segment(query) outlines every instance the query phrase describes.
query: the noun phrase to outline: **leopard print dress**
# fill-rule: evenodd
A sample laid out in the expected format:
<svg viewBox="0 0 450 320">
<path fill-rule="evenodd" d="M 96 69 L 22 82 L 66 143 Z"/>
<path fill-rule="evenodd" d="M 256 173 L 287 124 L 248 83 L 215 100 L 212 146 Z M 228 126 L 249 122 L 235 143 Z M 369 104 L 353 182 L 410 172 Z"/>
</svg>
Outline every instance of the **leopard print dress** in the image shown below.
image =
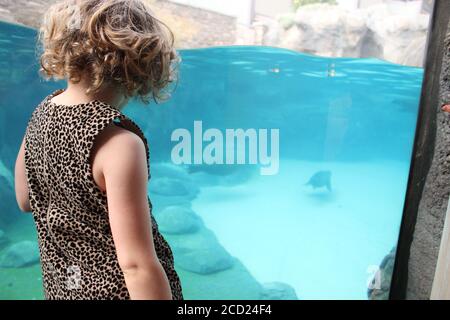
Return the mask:
<svg viewBox="0 0 450 320">
<path fill-rule="evenodd" d="M 106 193 L 98 187 L 93 178 L 89 156 L 95 138 L 107 125 L 114 123 L 130 130 L 142 138 L 146 146 L 148 174 L 150 179 L 149 150 L 146 138 L 138 125 L 117 109 L 106 103 L 96 100 L 87 103 L 75 105 L 57 105 L 50 99 L 65 90 L 60 89 L 46 97 L 33 112 L 27 126 L 25 136 L 25 165 L 29 191 L 29 198 L 33 216 L 37 228 L 45 299 L 131 299 L 122 272 L 119 266 L 109 222 Z M 184 300 L 180 280 L 174 268 L 174 261 L 171 248 L 158 230 L 158 226 L 152 213 L 152 204 L 148 197 L 155 249 L 168 278 L 174 300 Z"/>
</svg>

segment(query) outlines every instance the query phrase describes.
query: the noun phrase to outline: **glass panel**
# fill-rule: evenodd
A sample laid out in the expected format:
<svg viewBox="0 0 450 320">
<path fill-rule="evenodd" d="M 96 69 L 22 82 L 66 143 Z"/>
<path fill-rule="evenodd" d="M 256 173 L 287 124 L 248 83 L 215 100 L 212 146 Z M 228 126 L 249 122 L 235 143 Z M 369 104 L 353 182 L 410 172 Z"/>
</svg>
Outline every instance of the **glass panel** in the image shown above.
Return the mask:
<svg viewBox="0 0 450 320">
<path fill-rule="evenodd" d="M 186 299 L 348 299 L 387 298 L 404 201 L 423 74 L 423 61 L 431 1 L 226 1 L 177 0 L 173 1 L 150 1 L 156 14 L 174 31 L 181 56 L 180 80 L 170 100 L 158 106 L 144 107 L 134 100 L 123 111 L 140 125 L 149 141 L 152 178 L 149 190 L 159 228 L 172 247 Z M 12 261 L 9 254 L 16 243 L 36 240 L 32 216 L 19 212 L 14 195 L 14 162 L 28 119 L 36 105 L 50 92 L 66 84 L 40 81 L 35 50 L 35 30 L 0 22 L 0 182 L 0 299 L 43 298 L 37 251 L 26 261 Z"/>
</svg>

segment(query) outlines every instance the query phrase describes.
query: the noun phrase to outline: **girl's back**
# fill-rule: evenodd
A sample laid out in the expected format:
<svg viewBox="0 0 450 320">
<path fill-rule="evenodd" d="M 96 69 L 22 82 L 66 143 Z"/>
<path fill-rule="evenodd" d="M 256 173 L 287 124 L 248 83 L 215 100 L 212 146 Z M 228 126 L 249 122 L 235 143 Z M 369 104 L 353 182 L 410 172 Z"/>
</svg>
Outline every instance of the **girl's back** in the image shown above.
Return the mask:
<svg viewBox="0 0 450 320">
<path fill-rule="evenodd" d="M 158 230 L 157 224 L 151 212 L 151 202 L 147 195 L 147 181 L 149 177 L 149 149 L 146 138 L 140 128 L 119 110 L 133 94 L 143 97 L 150 92 L 155 95 L 169 80 L 168 66 L 161 66 L 171 62 L 175 56 L 169 45 L 160 38 L 159 59 L 153 55 L 154 63 L 160 65 L 160 74 L 155 73 L 154 65 L 142 64 L 147 54 L 155 54 L 155 48 L 142 40 L 162 37 L 155 25 L 150 31 L 132 24 L 127 28 L 106 30 L 121 11 L 122 19 L 129 9 L 133 23 L 150 21 L 151 17 L 139 0 L 90 0 L 81 2 L 74 0 L 59 4 L 49 16 L 62 18 L 70 12 L 80 14 L 80 27 L 70 34 L 67 25 L 60 31 L 61 35 L 55 35 L 58 26 L 43 26 L 52 29 L 53 34 L 44 31 L 44 44 L 47 48 L 42 57 L 43 70 L 50 76 L 64 75 L 68 80 L 68 89 L 56 91 L 45 98 L 31 115 L 17 162 L 23 161 L 28 188 L 29 203 L 38 231 L 45 297 L 49 299 L 95 299 L 166 298 L 169 291 L 173 299 L 183 299 L 180 281 L 174 268 L 172 251 Z M 86 61 L 88 67 L 77 70 L 78 61 L 73 55 L 75 48 L 81 46 L 77 39 L 88 43 L 98 41 L 96 48 L 104 46 L 103 52 L 79 52 L 77 57 Z M 62 34 L 66 39 L 66 44 L 73 47 L 64 59 L 53 55 Z M 139 47 L 133 47 L 133 40 L 124 39 L 121 45 L 113 38 L 125 30 L 136 36 L 135 41 L 143 41 Z M 107 64 L 108 56 L 117 59 L 127 57 L 127 49 L 130 56 L 135 56 L 136 61 L 124 60 L 128 65 Z M 139 77 L 140 72 L 151 72 L 153 78 Z M 92 15 L 98 14 L 98 20 L 93 20 Z M 98 32 L 99 38 L 89 32 Z M 154 85 L 154 76 L 159 84 Z M 73 69 L 66 69 L 72 63 Z"/>
</svg>

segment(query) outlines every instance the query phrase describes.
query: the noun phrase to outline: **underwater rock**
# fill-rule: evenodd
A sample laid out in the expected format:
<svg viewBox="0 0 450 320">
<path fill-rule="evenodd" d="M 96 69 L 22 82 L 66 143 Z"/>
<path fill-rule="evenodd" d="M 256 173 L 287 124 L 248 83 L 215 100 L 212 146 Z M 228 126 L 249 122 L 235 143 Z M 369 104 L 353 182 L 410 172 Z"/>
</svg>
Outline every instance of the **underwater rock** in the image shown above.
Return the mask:
<svg viewBox="0 0 450 320">
<path fill-rule="evenodd" d="M 190 208 L 191 206 L 191 201 L 192 200 L 181 197 L 170 197 L 151 194 L 149 192 L 149 196 L 151 200 L 153 207 L 153 212 L 161 212 L 165 208 L 171 206 L 176 206 Z"/>
<path fill-rule="evenodd" d="M 6 236 L 4 231 L 0 229 L 0 249 L 4 247 L 9 241 L 7 237 Z"/>
<path fill-rule="evenodd" d="M 152 178 L 150 181 L 148 194 L 154 207 L 154 211 L 160 212 L 165 208 L 169 206 L 177 206 L 190 207 L 192 199 L 195 199 L 199 192 L 199 188 L 197 184 L 190 176 L 185 168 L 181 166 L 174 165 L 170 163 L 158 163 L 151 166 L 151 174 Z"/>
<path fill-rule="evenodd" d="M 13 159 L 13 156 L 9 157 L 11 153 L 11 147 L 3 145 L 0 148 L 1 149 L 0 154 L 2 154 L 3 159 L 0 159 L 0 184 L 1 188 L 0 197 L 0 227 L 4 227 L 8 225 L 17 219 L 17 216 L 13 213 L 19 210 L 15 196 L 13 171 L 10 169 L 13 165 L 14 161 L 6 161 L 9 159 Z M 9 141 L 9 137 L 3 137 L 3 141 Z M 6 154 L 8 157 L 5 157 Z"/>
<path fill-rule="evenodd" d="M 190 207 L 192 199 L 195 199 L 199 192 L 199 187 L 192 182 L 175 178 L 163 177 L 161 178 L 157 178 L 150 182 L 148 195 L 154 207 L 154 211 L 158 212 L 162 211 L 165 207 L 178 205 L 179 206 Z"/>
<path fill-rule="evenodd" d="M 175 258 L 175 262 L 177 265 L 185 270 L 201 274 L 209 274 L 225 270 L 233 266 L 235 260 L 220 244 L 212 231 L 206 228 L 200 228 L 197 232 L 188 234 L 178 235 L 173 235 L 167 234 L 165 236 L 173 251 Z"/>
<path fill-rule="evenodd" d="M 234 165 L 192 165 L 188 167 L 190 173 L 193 180 L 197 185 L 204 186 L 211 186 L 215 185 L 232 186 L 242 184 L 249 180 L 260 170 L 258 166 L 245 164 L 236 164 Z"/>
<path fill-rule="evenodd" d="M 186 185 L 180 180 L 166 177 L 160 177 L 162 178 L 157 178 L 153 180 L 151 189 L 153 193 L 160 195 L 167 196 L 188 196 L 190 192 Z"/>
<path fill-rule="evenodd" d="M 193 164 L 195 165 L 189 165 L 188 168 L 188 173 L 204 172 L 211 175 L 222 176 L 226 176 L 231 175 L 239 170 L 239 165 L 215 164 L 205 164 L 197 165 Z"/>
<path fill-rule="evenodd" d="M 255 279 L 240 261 L 236 258 L 234 265 L 230 268 L 226 270 L 206 275 L 192 272 L 179 268 L 175 265 L 178 274 L 183 284 L 183 294 L 186 299 L 193 300 L 212 300 L 225 299 L 248 300 L 256 300 L 260 299 L 262 288 L 261 284 Z M 177 264 L 177 259 L 174 263 Z"/>
<path fill-rule="evenodd" d="M 272 282 L 268 283 L 264 283 L 263 286 L 260 299 L 263 300 L 298 300 L 296 293 L 294 288 L 287 284 L 282 282 Z"/>
<path fill-rule="evenodd" d="M 155 215 L 160 231 L 164 233 L 174 234 L 178 234 L 191 233 L 197 231 L 202 224 L 201 218 L 193 211 L 189 208 L 181 206 L 168 206 L 161 211 Z"/>
<path fill-rule="evenodd" d="M 0 177 L 4 179 L 7 185 L 12 189 L 14 189 L 14 178 L 12 173 L 1 159 L 0 160 Z M 2 185 L 4 185 L 3 183 Z"/>
<path fill-rule="evenodd" d="M 163 162 L 157 162 L 159 163 L 152 164 L 151 167 L 151 174 L 153 178 L 157 178 L 164 177 L 173 178 L 186 181 L 191 181 L 191 179 L 188 172 L 184 167 L 179 165 L 175 165 L 171 163 Z"/>
<path fill-rule="evenodd" d="M 176 178 L 172 178 L 164 176 L 153 179 L 150 183 L 150 191 L 154 194 L 171 197 L 176 196 L 183 197 L 189 199 L 194 199 L 199 192 L 199 188 L 195 184 L 190 181 L 180 179 Z"/>
<path fill-rule="evenodd" d="M 216 247 L 218 248 L 209 247 L 188 252 L 178 255 L 179 262 L 179 266 L 189 271 L 201 274 L 209 274 L 228 269 L 233 265 L 233 258 L 227 253 L 223 247 Z"/>
<path fill-rule="evenodd" d="M 5 268 L 15 268 L 27 266 L 34 264 L 39 262 L 39 248 L 37 242 L 31 241 L 22 241 L 17 243 L 13 244 L 4 250 L 0 256 L 0 267 Z"/>
<path fill-rule="evenodd" d="M 16 200 L 15 196 L 14 185 L 14 180 L 12 172 L 7 164 L 7 162 L 0 159 L 0 184 L 1 188 L 0 197 L 0 212 L 3 214 L 0 214 L 0 226 L 4 227 L 16 219 L 13 213 L 14 208 L 15 209 L 19 210 Z M 7 140 L 6 136 L 4 141 L 8 141 Z M 1 149 L 4 150 L 4 148 Z"/>
<path fill-rule="evenodd" d="M 319 171 L 314 174 L 313 175 L 306 184 L 311 186 L 315 189 L 317 188 L 326 187 L 328 191 L 331 191 L 331 171 L 327 170 L 323 171 Z"/>
<path fill-rule="evenodd" d="M 379 274 L 374 276 L 368 289 L 368 298 L 371 300 L 388 300 L 389 298 L 390 289 L 393 270 L 395 261 L 396 247 L 394 247 L 389 254 L 385 256 L 381 263 L 379 267 Z"/>
<path fill-rule="evenodd" d="M 20 210 L 17 203 L 15 196 L 14 191 L 7 188 L 2 188 L 0 194 L 0 227 L 6 228 L 13 223 L 19 219 L 24 217 L 19 216 Z M 0 178 L 0 186 L 1 184 L 1 180 Z"/>
<path fill-rule="evenodd" d="M 153 204 L 156 211 L 161 211 L 166 207 L 175 205 L 189 207 L 191 200 L 195 198 L 199 189 L 190 176 L 184 167 L 175 165 L 170 163 L 158 162 L 151 166 L 151 173 L 152 179 L 150 180 L 149 191 L 149 196 Z"/>
</svg>

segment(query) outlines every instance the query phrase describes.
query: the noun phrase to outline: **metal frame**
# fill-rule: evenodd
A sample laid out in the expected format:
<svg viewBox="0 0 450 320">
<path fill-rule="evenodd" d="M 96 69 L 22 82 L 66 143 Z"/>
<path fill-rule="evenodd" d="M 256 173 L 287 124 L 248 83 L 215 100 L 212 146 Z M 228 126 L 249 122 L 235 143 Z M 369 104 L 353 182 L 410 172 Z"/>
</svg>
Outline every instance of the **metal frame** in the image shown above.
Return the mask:
<svg viewBox="0 0 450 320">
<path fill-rule="evenodd" d="M 428 31 L 426 59 L 419 111 L 416 128 L 414 145 L 402 219 L 391 285 L 389 298 L 397 300 L 406 298 L 408 275 L 408 265 L 410 254 L 410 249 L 413 237 L 420 202 L 426 178 L 433 160 L 436 131 L 436 119 L 439 102 L 440 79 L 444 49 L 444 42 L 450 19 L 450 0 L 435 0 Z"/>
</svg>

